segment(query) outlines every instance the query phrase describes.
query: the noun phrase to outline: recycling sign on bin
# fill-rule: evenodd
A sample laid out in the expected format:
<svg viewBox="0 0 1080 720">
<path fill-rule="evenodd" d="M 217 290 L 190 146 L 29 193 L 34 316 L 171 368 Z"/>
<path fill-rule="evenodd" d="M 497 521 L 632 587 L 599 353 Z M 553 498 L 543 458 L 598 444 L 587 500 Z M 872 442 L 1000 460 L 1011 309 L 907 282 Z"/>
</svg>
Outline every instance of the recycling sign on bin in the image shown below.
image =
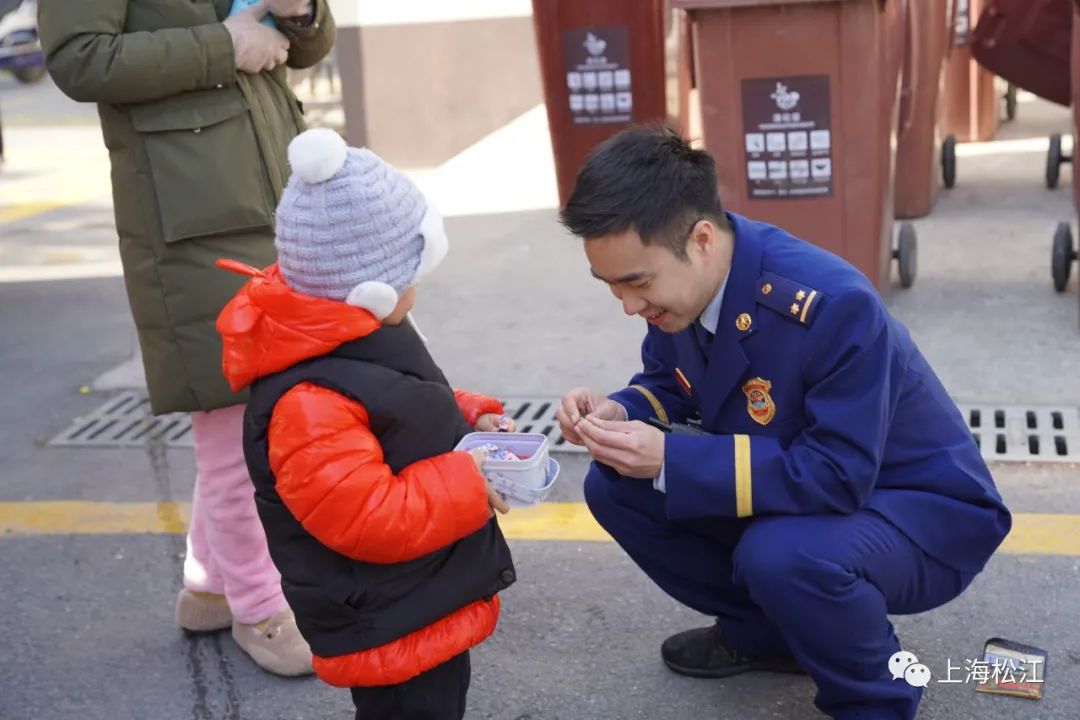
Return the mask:
<svg viewBox="0 0 1080 720">
<path fill-rule="evenodd" d="M 575 124 L 625 123 L 630 121 L 633 102 L 629 61 L 629 32 L 626 26 L 570 29 L 563 33 L 563 43 L 567 70 L 566 77 L 571 115 Z"/>
<path fill-rule="evenodd" d="M 831 149 L 829 75 L 779 77 L 742 80 L 742 100 L 748 193 L 751 199 L 784 199 L 826 197 L 832 194 L 833 174 Z"/>
</svg>

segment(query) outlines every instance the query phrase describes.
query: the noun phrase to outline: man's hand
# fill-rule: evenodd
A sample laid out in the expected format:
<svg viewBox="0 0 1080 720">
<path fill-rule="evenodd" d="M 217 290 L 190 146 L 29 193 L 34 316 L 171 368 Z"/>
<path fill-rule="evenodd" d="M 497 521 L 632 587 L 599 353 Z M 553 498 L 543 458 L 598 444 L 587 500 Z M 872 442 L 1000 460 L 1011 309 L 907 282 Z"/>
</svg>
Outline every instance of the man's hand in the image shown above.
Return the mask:
<svg viewBox="0 0 1080 720">
<path fill-rule="evenodd" d="M 268 10 L 267 0 L 263 1 L 229 17 L 223 23 L 232 38 L 236 67 L 239 71 L 250 74 L 255 74 L 265 70 L 269 71 L 286 62 L 288 57 L 289 41 L 284 35 L 260 22 Z"/>
<path fill-rule="evenodd" d="M 516 424 L 514 420 L 507 416 L 494 413 L 487 413 L 480 416 L 474 426 L 474 430 L 480 432 L 514 432 L 516 429 Z"/>
<path fill-rule="evenodd" d="M 312 0 L 266 0 L 267 8 L 272 15 L 283 18 L 306 18 L 310 16 L 313 8 Z"/>
<path fill-rule="evenodd" d="M 614 401 L 604 396 L 585 388 L 575 388 L 567 393 L 562 399 L 560 408 L 556 414 L 556 418 L 559 423 L 562 434 L 568 441 L 579 446 L 586 445 L 576 429 L 582 418 L 588 415 L 599 419 L 625 421 L 627 416 L 625 408 Z"/>
<path fill-rule="evenodd" d="M 663 468 L 665 444 L 664 432 L 639 421 L 628 422 L 605 420 L 591 415 L 582 419 L 576 429 L 586 447 L 594 459 L 613 468 L 622 475 L 633 478 L 655 479 Z"/>
</svg>

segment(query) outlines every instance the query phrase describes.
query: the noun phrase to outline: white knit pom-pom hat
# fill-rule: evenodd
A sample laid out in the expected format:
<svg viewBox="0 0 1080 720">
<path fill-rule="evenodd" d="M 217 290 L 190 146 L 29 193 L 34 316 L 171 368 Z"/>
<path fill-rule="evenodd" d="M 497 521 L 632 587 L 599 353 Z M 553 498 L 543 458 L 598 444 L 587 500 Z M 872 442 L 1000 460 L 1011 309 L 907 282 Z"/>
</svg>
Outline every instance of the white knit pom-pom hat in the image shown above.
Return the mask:
<svg viewBox="0 0 1080 720">
<path fill-rule="evenodd" d="M 369 310 L 381 321 L 393 311 L 402 292 L 440 264 L 448 252 L 448 242 L 441 217 L 433 205 L 409 179 L 366 148 L 350 148 L 336 132 L 326 128 L 304 131 L 289 144 L 288 153 L 292 174 L 277 209 L 275 242 L 278 253 L 278 264 L 289 287 L 304 294 L 342 301 Z"/>
</svg>

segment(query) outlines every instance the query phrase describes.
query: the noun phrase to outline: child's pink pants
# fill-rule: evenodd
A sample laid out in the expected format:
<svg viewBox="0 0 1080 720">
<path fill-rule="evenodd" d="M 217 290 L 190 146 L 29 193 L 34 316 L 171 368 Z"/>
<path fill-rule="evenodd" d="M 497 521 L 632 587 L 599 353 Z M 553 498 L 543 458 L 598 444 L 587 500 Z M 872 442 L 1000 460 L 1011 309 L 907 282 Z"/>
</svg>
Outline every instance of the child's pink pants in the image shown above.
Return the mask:
<svg viewBox="0 0 1080 720">
<path fill-rule="evenodd" d="M 254 488 L 247 471 L 242 446 L 242 426 L 245 406 L 240 405 L 207 412 L 192 412 L 192 422 L 196 459 L 196 478 L 184 570 L 184 586 L 190 590 L 225 595 L 234 620 L 252 625 L 268 618 L 288 607 L 280 587 L 280 576 L 268 553 L 266 537 L 255 508 Z"/>
</svg>

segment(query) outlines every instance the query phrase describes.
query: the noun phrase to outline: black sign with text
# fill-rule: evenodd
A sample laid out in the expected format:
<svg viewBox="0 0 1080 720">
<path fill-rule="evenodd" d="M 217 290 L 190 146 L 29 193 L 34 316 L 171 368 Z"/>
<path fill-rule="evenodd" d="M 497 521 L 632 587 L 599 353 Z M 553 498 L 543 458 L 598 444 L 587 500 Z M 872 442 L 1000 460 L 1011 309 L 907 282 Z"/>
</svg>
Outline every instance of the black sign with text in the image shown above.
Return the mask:
<svg viewBox="0 0 1080 720">
<path fill-rule="evenodd" d="M 786 199 L 823 197 L 832 195 L 832 168 L 830 118 L 830 83 L 827 75 L 745 79 L 741 82 L 747 181 L 749 197 L 753 199 Z"/>
</svg>

